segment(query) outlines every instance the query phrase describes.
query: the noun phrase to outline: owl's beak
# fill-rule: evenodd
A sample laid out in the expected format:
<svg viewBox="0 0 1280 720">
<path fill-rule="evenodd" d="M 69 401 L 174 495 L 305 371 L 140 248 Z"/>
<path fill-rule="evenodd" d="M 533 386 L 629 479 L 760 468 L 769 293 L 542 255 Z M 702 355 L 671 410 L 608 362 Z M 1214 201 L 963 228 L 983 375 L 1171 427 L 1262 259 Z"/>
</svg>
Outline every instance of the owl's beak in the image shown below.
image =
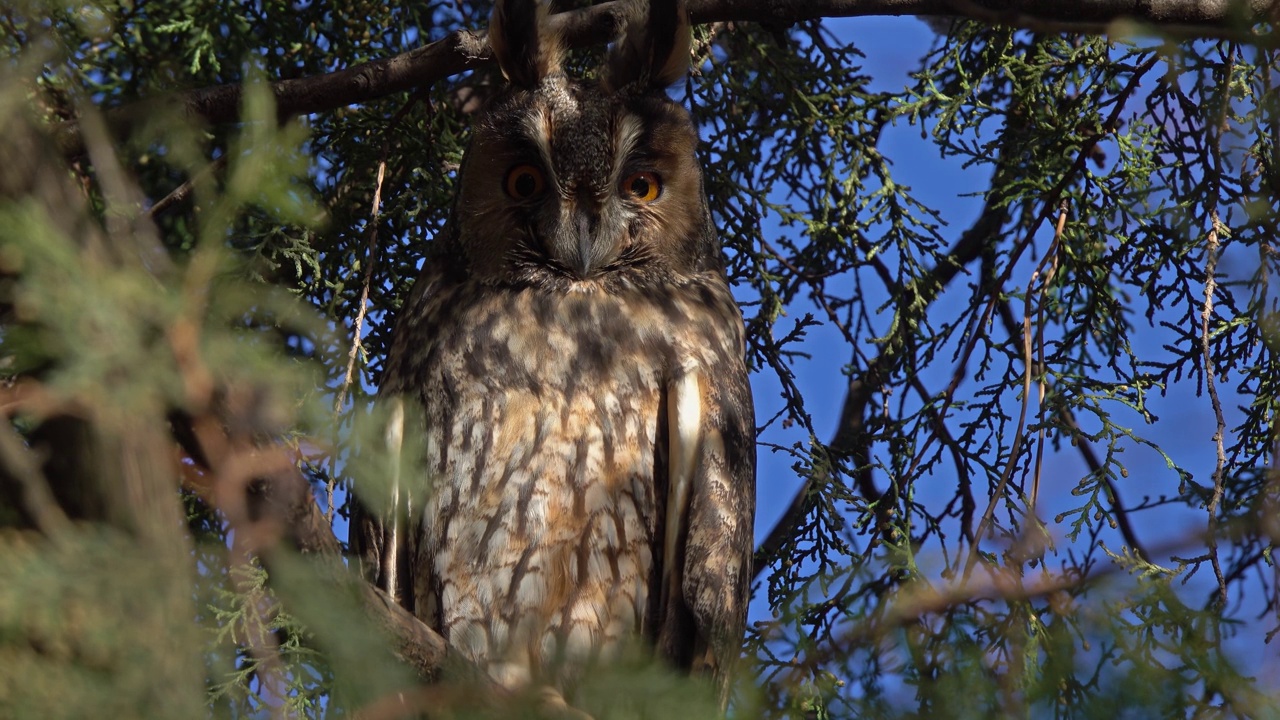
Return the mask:
<svg viewBox="0 0 1280 720">
<path fill-rule="evenodd" d="M 584 279 L 590 277 L 603 266 L 611 262 L 615 254 L 616 243 L 606 232 L 598 209 L 575 203 L 568 211 L 563 219 L 555 246 L 559 260 L 569 267 L 577 276 Z"/>
<path fill-rule="evenodd" d="M 598 217 L 595 217 L 579 208 L 574 214 L 574 229 L 577 236 L 577 255 L 578 263 L 575 268 L 583 278 L 587 277 L 592 270 L 594 237 L 599 223 Z"/>
</svg>

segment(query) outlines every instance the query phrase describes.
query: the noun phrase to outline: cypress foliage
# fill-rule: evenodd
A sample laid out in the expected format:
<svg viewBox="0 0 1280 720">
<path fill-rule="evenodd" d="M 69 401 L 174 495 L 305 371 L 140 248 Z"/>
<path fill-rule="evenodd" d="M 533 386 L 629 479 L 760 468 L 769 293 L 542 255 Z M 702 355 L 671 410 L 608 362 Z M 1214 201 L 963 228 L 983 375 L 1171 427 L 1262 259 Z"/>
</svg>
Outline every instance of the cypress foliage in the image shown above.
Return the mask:
<svg viewBox="0 0 1280 720">
<path fill-rule="evenodd" d="M 1280 218 L 1280 99 L 1275 27 L 1242 5 L 1224 22 L 1089 26 L 958 3 L 903 88 L 884 91 L 876 64 L 820 19 L 768 17 L 762 3 L 738 20 L 695 27 L 696 72 L 676 92 L 700 122 L 707 187 L 749 330 L 748 357 L 757 378 L 761 456 L 793 473 L 759 479 L 800 493 L 757 553 L 757 592 L 733 717 L 1254 717 L 1280 714 L 1274 637 L 1279 630 L 1280 477 L 1274 468 L 1280 388 L 1277 229 Z M 441 42 L 477 47 L 490 4 L 458 0 L 398 4 L 180 0 L 62 4 L 18 0 L 0 12 L 0 404 L 8 420 L 0 430 L 0 717 L 397 717 L 413 712 L 461 717 L 533 716 L 532 703 L 494 693 L 348 573 L 340 556 L 352 483 L 375 485 L 414 461 L 412 441 L 396 455 L 384 446 L 375 394 L 392 320 L 447 214 L 472 115 L 500 76 L 485 62 L 437 68 L 431 80 L 379 91 L 425 51 L 359 76 L 357 103 L 288 86 Z M 573 702 L 596 717 L 713 717 L 707 688 L 652 666 L 641 652 L 585 681 Z M 964 167 L 975 218 L 930 205 L 901 179 L 914 159 L 883 137 L 909 127 L 933 154 Z M 843 400 L 836 428 L 814 420 L 822 384 Z M 814 382 L 809 356 L 835 353 L 843 370 Z M 599 49 L 581 48 L 569 63 L 594 68 Z"/>
</svg>

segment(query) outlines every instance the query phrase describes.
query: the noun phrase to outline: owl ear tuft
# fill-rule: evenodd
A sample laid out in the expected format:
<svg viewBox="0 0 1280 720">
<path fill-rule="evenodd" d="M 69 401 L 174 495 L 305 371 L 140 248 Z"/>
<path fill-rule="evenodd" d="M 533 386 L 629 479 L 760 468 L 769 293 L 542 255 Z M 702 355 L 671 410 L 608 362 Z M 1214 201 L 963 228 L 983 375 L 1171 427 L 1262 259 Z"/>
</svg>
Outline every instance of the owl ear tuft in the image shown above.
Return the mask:
<svg viewBox="0 0 1280 720">
<path fill-rule="evenodd" d="M 644 89 L 663 89 L 680 79 L 689 70 L 690 60 L 691 30 L 684 0 L 651 0 L 647 3 L 632 1 L 623 36 L 615 43 L 610 53 L 605 81 L 605 86 L 614 92 L 632 84 Z"/>
<path fill-rule="evenodd" d="M 511 83 L 525 87 L 535 87 L 542 79 L 559 71 L 563 52 L 559 36 L 549 28 L 547 6 L 535 0 L 496 0 L 492 14 L 488 31 L 488 42 L 504 75 Z"/>
</svg>

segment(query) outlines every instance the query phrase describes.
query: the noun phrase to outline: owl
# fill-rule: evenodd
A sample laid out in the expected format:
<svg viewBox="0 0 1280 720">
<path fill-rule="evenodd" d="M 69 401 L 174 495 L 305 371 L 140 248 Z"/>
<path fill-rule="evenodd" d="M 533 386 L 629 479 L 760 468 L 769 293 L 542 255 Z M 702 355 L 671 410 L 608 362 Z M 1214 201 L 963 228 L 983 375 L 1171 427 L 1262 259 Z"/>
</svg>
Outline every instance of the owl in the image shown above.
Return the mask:
<svg viewBox="0 0 1280 720">
<path fill-rule="evenodd" d="M 697 132 L 689 113 L 664 93 L 688 69 L 690 30 L 682 3 L 659 0 L 637 10 L 597 81 L 571 79 L 561 71 L 562 44 L 532 0 L 497 1 L 488 39 L 507 82 L 476 119 L 450 221 L 430 248 L 421 274 L 398 316 L 379 393 L 420 405 L 425 446 L 422 477 L 406 479 L 407 523 L 364 518 L 358 544 L 370 575 L 502 685 L 566 689 L 585 664 L 605 660 L 638 638 L 675 667 L 715 678 L 723 705 L 728 693 L 727 673 L 740 654 L 751 576 L 755 475 L 754 415 L 745 362 L 742 314 L 731 296 L 696 154 Z"/>
</svg>

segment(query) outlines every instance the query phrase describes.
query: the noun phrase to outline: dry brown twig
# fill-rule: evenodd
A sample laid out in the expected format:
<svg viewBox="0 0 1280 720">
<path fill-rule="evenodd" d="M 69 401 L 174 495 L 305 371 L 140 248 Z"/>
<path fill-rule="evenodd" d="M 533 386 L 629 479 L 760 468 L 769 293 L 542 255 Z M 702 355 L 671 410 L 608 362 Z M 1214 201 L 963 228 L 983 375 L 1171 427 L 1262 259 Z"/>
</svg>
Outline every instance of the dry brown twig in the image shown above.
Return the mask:
<svg viewBox="0 0 1280 720">
<path fill-rule="evenodd" d="M 370 214 L 367 246 L 365 258 L 365 269 L 356 315 L 352 323 L 352 337 L 343 378 L 334 403 L 334 433 L 338 428 L 341 414 L 346 402 L 348 392 L 354 379 L 356 362 L 363 350 L 362 335 L 377 254 L 378 234 L 382 190 L 386 169 L 387 143 L 383 143 L 383 156 L 378 166 Z M 336 501 L 337 453 L 330 453 L 329 477 L 326 488 L 327 496 L 326 521 L 333 523 Z"/>
<path fill-rule="evenodd" d="M 1006 488 L 1015 471 L 1026 437 L 1025 433 L 1026 417 L 1031 401 L 1033 377 L 1039 371 L 1043 374 L 1043 318 L 1044 294 L 1056 271 L 1060 243 L 1067 216 L 1065 204 L 1060 209 L 1054 237 L 1049 249 L 1033 271 L 1025 297 L 1022 330 L 1023 363 L 1024 367 L 1022 397 L 1014 438 L 1007 463 L 977 527 L 964 569 L 963 577 L 968 580 L 980 555 L 980 541 L 991 528 L 997 506 L 1004 497 Z M 1035 517 L 1035 500 L 1038 490 L 1041 454 L 1037 453 L 1032 496 L 1028 510 L 1037 527 L 1040 523 Z M 1039 362 L 1035 362 L 1037 342 L 1033 341 L 1032 317 L 1037 316 L 1037 335 L 1039 339 Z M 1033 312 L 1032 304 L 1037 295 L 1030 290 L 1040 281 L 1040 308 Z M 1043 418 L 1044 383 L 1042 378 L 1039 383 L 1038 410 Z M 1043 442 L 1043 429 L 1039 434 Z"/>
</svg>

